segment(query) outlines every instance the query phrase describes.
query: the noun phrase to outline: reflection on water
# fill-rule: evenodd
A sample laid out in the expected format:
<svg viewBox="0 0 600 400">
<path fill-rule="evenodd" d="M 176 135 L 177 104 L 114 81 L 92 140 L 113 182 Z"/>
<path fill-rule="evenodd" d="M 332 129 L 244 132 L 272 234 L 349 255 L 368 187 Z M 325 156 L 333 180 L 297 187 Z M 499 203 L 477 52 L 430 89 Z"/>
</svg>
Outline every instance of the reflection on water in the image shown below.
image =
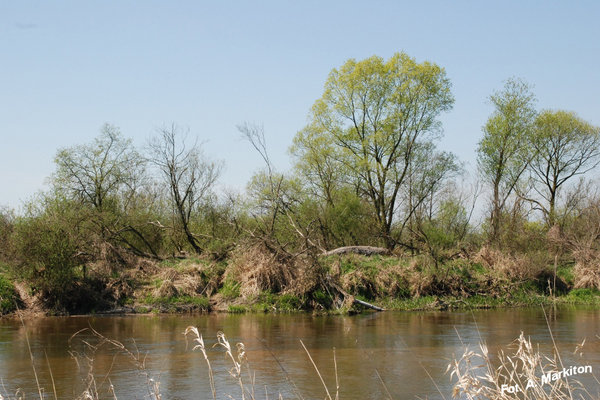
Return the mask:
<svg viewBox="0 0 600 400">
<path fill-rule="evenodd" d="M 68 344 L 73 334 L 91 326 L 104 336 L 121 341 L 131 349 L 137 349 L 149 372 L 160 381 L 163 399 L 211 399 L 206 365 L 201 354 L 192 352 L 182 333 L 188 325 L 197 326 L 205 339 L 221 398 L 241 398 L 239 388 L 228 373 L 229 366 L 221 349 L 212 348 L 218 331 L 224 331 L 232 343 L 244 341 L 251 369 L 255 372 L 256 398 L 265 398 L 265 386 L 273 399 L 279 391 L 286 398 L 296 398 L 294 386 L 306 400 L 324 398 L 325 392 L 300 342 L 306 345 L 331 391 L 335 393 L 334 347 L 336 356 L 341 399 L 386 399 L 384 383 L 394 399 L 423 398 L 441 398 L 428 373 L 447 398 L 451 397 L 450 377 L 444 373 L 450 359 L 463 353 L 462 342 L 475 345 L 483 338 L 493 354 L 509 345 L 522 331 L 544 352 L 551 353 L 551 337 L 542 309 L 493 310 L 470 312 L 388 312 L 349 316 L 222 314 L 182 316 L 66 317 L 39 318 L 25 321 L 25 328 L 16 320 L 0 320 L 0 376 L 9 393 L 20 387 L 31 396 L 38 393 L 25 337 L 28 335 L 41 385 L 49 394 L 52 390 L 50 370 L 56 383 L 58 399 L 75 398 L 84 389 L 85 366 L 77 364 L 68 351 L 83 352 L 82 339 L 94 340 L 88 332 L 79 334 Z M 574 359 L 573 350 L 585 337 L 584 360 L 576 360 L 578 364 L 592 365 L 596 374 L 600 369 L 600 310 L 585 308 L 565 308 L 547 312 L 551 329 L 566 364 Z M 112 398 L 106 390 L 111 381 L 118 398 L 144 398 L 146 381 L 130 358 L 101 350 L 94 356 L 94 369 L 105 398 Z M 583 377 L 590 392 L 598 393 L 600 386 L 590 377 Z"/>
</svg>

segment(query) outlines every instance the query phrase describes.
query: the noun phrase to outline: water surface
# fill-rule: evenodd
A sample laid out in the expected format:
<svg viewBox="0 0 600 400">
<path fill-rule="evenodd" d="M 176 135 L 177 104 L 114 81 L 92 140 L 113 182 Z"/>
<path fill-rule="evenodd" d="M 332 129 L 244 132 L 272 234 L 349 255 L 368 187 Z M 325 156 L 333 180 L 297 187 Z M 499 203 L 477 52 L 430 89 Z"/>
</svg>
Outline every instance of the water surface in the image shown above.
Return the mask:
<svg viewBox="0 0 600 400">
<path fill-rule="evenodd" d="M 27 343 L 28 336 L 39 381 L 48 398 L 53 398 L 51 372 L 59 399 L 74 399 L 85 388 L 88 365 L 82 355 L 91 357 L 100 398 L 113 398 L 108 389 L 111 383 L 118 399 L 148 399 L 147 386 L 150 378 L 160 382 L 162 399 L 211 399 L 207 366 L 201 353 L 192 351 L 183 334 L 187 326 L 197 326 L 204 337 L 215 375 L 219 398 L 241 398 L 239 385 L 228 373 L 231 367 L 222 348 L 213 348 L 218 331 L 224 331 L 233 346 L 237 341 L 245 344 L 257 399 L 265 399 L 265 387 L 271 400 L 281 393 L 284 398 L 324 399 L 325 391 L 300 341 L 306 346 L 334 397 L 336 388 L 334 348 L 341 399 L 385 399 L 388 391 L 393 399 L 442 398 L 435 385 L 447 398 L 451 398 L 452 384 L 445 370 L 453 356 L 462 354 L 464 344 L 475 346 L 483 339 L 494 355 L 499 350 L 510 350 L 509 344 L 523 331 L 544 352 L 551 353 L 552 340 L 542 308 L 464 312 L 387 312 L 350 316 L 223 314 L 172 316 L 49 317 L 24 320 L 24 325 L 18 320 L 0 320 L 0 376 L 7 394 L 13 394 L 18 387 L 24 390 L 28 398 L 39 397 Z M 600 377 L 600 310 L 589 308 L 563 308 L 547 312 L 550 327 L 565 363 L 592 365 L 595 375 Z M 141 371 L 131 357 L 110 349 L 106 343 L 93 355 L 83 341 L 96 346 L 99 342 L 88 329 L 92 327 L 107 338 L 121 341 L 146 368 Z M 600 387 L 592 376 L 583 377 L 589 391 L 597 395 Z M 586 337 L 583 360 L 571 352 Z M 244 371 L 245 385 L 251 382 Z M 87 328 L 82 332 L 73 338 L 72 334 Z"/>
</svg>

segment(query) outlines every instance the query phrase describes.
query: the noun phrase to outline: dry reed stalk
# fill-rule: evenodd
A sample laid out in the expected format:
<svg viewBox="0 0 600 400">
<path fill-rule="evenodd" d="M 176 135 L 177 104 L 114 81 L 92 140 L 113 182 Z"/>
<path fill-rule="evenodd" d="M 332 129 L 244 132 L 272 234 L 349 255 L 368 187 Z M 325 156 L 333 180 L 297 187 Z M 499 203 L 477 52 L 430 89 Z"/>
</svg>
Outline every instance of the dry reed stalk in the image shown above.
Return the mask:
<svg viewBox="0 0 600 400">
<path fill-rule="evenodd" d="M 25 337 L 28 350 L 31 362 L 31 364 L 36 382 L 37 387 L 40 400 L 43 400 L 43 389 L 40 385 L 35 365 L 34 357 L 31 348 L 28 333 L 26 328 L 21 314 L 19 312 L 18 316 L 19 315 L 20 320 L 25 332 Z"/>
<path fill-rule="evenodd" d="M 52 371 L 46 351 L 44 351 L 44 353 L 47 365 L 51 380 L 53 390 L 54 398 L 56 400 L 58 400 L 56 389 L 56 387 Z"/>
<path fill-rule="evenodd" d="M 188 326 L 183 334 L 187 337 L 188 333 L 193 333 L 196 337 L 192 340 L 198 344 L 192 348 L 192 351 L 199 349 L 202 353 L 207 364 L 208 368 L 209 380 L 211 389 L 212 397 L 216 400 L 216 389 L 215 387 L 213 371 L 211 366 L 210 361 L 206 352 L 206 348 L 202 337 L 197 328 L 192 326 Z"/>
<path fill-rule="evenodd" d="M 99 393 L 105 382 L 109 381 L 108 392 L 116 398 L 113 385 L 110 382 L 109 375 L 112 369 L 112 364 L 99 385 L 96 380 L 96 374 L 94 368 L 94 362 L 95 354 L 102 348 L 107 347 L 110 351 L 114 351 L 113 364 L 117 356 L 120 354 L 124 355 L 130 359 L 136 367 L 138 371 L 146 380 L 146 388 L 149 398 L 153 400 L 161 400 L 160 387 L 160 380 L 151 376 L 146 367 L 146 355 L 141 355 L 134 341 L 133 350 L 131 350 L 122 343 L 116 340 L 110 339 L 90 327 L 81 330 L 73 334 L 69 340 L 69 346 L 73 340 L 84 332 L 90 332 L 96 343 L 82 338 L 80 340 L 85 345 L 83 354 L 75 351 L 69 351 L 72 357 L 80 369 L 82 361 L 87 367 L 87 375 L 84 380 L 86 387 L 78 399 L 84 399 L 97 400 L 101 398 Z"/>
<path fill-rule="evenodd" d="M 219 331 L 217 334 L 217 344 L 214 346 L 219 345 L 226 349 L 226 354 L 232 362 L 233 366 L 229 371 L 230 375 L 238 380 L 238 383 L 240 387 L 242 396 L 242 400 L 245 400 L 245 390 L 241 373 L 241 369 L 242 363 L 246 360 L 245 355 L 246 357 L 245 348 L 243 343 L 236 343 L 237 353 L 237 361 L 233 354 L 231 346 L 224 333 Z"/>
<path fill-rule="evenodd" d="M 300 340 L 300 342 L 305 351 L 309 358 L 315 370 L 316 371 L 325 390 L 327 395 L 328 400 L 332 400 L 332 398 L 327 387 L 319 370 L 302 340 Z M 337 374 L 336 376 L 336 382 L 337 380 Z M 336 397 L 337 399 L 337 395 L 336 393 Z"/>
<path fill-rule="evenodd" d="M 476 400 L 506 400 L 513 399 L 546 400 L 570 400 L 575 399 L 574 393 L 588 393 L 579 381 L 573 379 L 571 385 L 566 378 L 547 382 L 542 381 L 541 377 L 564 368 L 557 350 L 551 358 L 540 353 L 522 333 L 514 343 L 516 349 L 510 354 L 505 354 L 502 350 L 498 355 L 498 363 L 492 362 L 487 346 L 481 342 L 479 346 L 479 351 L 474 351 L 466 347 L 461 357 L 452 361 L 448 366 L 447 372 L 451 372 L 450 377 L 456 377 L 457 382 L 454 386 L 453 396 Z M 517 387 L 521 390 L 512 392 L 507 390 L 508 386 Z M 582 344 L 577 347 L 581 349 Z"/>
</svg>

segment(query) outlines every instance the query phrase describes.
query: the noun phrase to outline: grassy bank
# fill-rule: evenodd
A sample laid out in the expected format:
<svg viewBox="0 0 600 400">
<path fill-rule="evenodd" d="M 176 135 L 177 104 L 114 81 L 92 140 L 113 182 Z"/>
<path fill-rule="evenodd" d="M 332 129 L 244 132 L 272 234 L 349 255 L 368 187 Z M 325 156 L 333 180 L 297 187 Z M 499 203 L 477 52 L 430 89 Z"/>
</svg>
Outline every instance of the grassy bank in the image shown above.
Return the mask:
<svg viewBox="0 0 600 400">
<path fill-rule="evenodd" d="M 316 265 L 300 259 L 287 263 L 266 258 L 258 249 L 217 262 L 208 258 L 194 257 L 156 262 L 145 260 L 139 262 L 132 268 L 102 276 L 91 271 L 73 287 L 64 289 L 86 299 L 73 299 L 74 311 L 47 308 L 40 293 L 26 282 L 13 280 L 6 267 L 0 275 L 0 305 L 2 314 L 10 314 L 18 308 L 50 313 L 172 313 L 213 311 L 235 313 L 258 312 L 275 312 L 354 313 L 364 311 L 364 307 L 352 301 L 358 299 L 389 310 L 446 310 L 529 306 L 550 303 L 600 305 L 600 290 L 574 287 L 574 263 L 559 264 L 555 278 L 552 264 L 534 268 L 524 260 L 521 266 L 515 265 L 516 260 L 495 259 L 489 254 L 479 254 L 468 258 L 457 258 L 438 263 L 424 256 L 366 256 L 353 254 L 320 257 Z"/>
</svg>

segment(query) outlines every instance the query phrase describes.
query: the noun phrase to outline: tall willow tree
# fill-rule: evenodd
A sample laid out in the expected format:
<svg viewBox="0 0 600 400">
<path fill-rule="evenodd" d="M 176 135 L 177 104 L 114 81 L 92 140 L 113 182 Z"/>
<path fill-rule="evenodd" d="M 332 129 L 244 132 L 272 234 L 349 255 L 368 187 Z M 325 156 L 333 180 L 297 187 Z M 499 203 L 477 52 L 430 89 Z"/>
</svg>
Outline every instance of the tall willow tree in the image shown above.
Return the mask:
<svg viewBox="0 0 600 400">
<path fill-rule="evenodd" d="M 361 61 L 350 59 L 341 68 L 332 70 L 326 82 L 323 96 L 314 103 L 310 115 L 310 123 L 295 139 L 293 151 L 299 161 L 299 166 L 321 186 L 320 194 L 328 201 L 332 200 L 331 191 L 339 182 L 354 185 L 360 195 L 371 203 L 375 212 L 376 221 L 380 235 L 388 248 L 395 247 L 397 238 L 392 236 L 392 227 L 399 209 L 401 190 L 407 183 L 412 169 L 426 169 L 428 165 L 414 165 L 419 144 L 431 141 L 442 131 L 438 116 L 452 107 L 454 100 L 450 89 L 451 85 L 444 69 L 430 62 L 419 63 L 404 53 L 397 53 L 386 61 L 380 57 L 374 56 Z"/>
<path fill-rule="evenodd" d="M 553 226 L 556 221 L 556 202 L 559 191 L 567 181 L 576 176 L 584 174 L 596 167 L 600 162 L 600 128 L 585 121 L 572 112 L 547 110 L 542 112 L 536 119 L 533 146 L 535 151 L 531 164 L 532 177 L 535 183 L 534 190 L 543 200 L 532 200 L 542 212 L 549 226 Z"/>
<path fill-rule="evenodd" d="M 528 84 L 518 79 L 509 79 L 502 90 L 490 96 L 490 100 L 494 107 L 494 111 L 483 128 L 484 135 L 477 147 L 479 169 L 483 179 L 491 186 L 490 242 L 496 241 L 499 235 L 501 226 L 501 215 L 510 196 L 514 192 L 532 157 L 533 152 L 531 144 L 536 113 L 534 106 L 535 97 Z"/>
</svg>

